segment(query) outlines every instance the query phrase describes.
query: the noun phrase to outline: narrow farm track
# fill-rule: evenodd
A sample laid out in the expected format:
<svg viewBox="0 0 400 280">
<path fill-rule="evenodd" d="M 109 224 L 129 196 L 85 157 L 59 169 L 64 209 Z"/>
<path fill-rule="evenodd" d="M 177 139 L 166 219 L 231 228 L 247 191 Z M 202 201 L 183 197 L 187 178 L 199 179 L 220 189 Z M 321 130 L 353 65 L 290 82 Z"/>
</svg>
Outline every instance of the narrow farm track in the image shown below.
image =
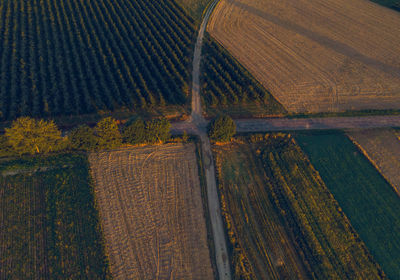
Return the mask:
<svg viewBox="0 0 400 280">
<path fill-rule="evenodd" d="M 217 189 L 215 174 L 215 168 L 209 139 L 206 132 L 206 126 L 207 122 L 202 115 L 202 111 L 200 93 L 200 75 L 201 55 L 204 33 L 210 16 L 214 8 L 219 0 L 214 0 L 208 7 L 204 16 L 198 35 L 195 47 L 193 60 L 192 85 L 192 111 L 190 121 L 185 124 L 192 128 L 190 131 L 195 133 L 200 136 L 202 147 L 202 155 L 204 162 L 207 191 L 209 214 L 212 228 L 213 238 L 215 249 L 215 255 L 218 273 L 220 280 L 231 279 L 231 274 L 224 229 L 220 208 L 220 204 Z"/>
<path fill-rule="evenodd" d="M 381 128 L 400 127 L 400 116 L 396 115 L 391 116 L 377 116 L 355 117 L 337 117 L 315 118 L 276 118 L 254 119 L 239 119 L 235 120 L 237 127 L 237 132 L 243 133 L 248 132 L 261 132 L 289 130 L 306 130 L 339 129 L 360 129 Z M 196 126 L 188 122 L 177 122 L 172 124 L 172 133 L 181 133 L 183 130 L 191 133 L 196 133 Z M 205 127 L 207 122 L 202 125 Z"/>
</svg>

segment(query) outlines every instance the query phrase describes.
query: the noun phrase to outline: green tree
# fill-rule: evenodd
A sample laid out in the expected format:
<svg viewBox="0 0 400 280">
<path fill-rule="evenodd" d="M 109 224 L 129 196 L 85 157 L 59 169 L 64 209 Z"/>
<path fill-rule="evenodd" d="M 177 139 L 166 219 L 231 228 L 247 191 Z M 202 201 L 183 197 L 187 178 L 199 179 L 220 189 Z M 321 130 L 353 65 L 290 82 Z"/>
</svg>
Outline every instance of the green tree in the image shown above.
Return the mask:
<svg viewBox="0 0 400 280">
<path fill-rule="evenodd" d="M 209 136 L 212 141 L 219 142 L 229 142 L 236 132 L 236 126 L 234 122 L 231 117 L 227 116 L 219 116 L 210 123 L 208 131 Z"/>
<path fill-rule="evenodd" d="M 122 142 L 122 136 L 119 130 L 118 123 L 116 120 L 111 117 L 107 117 L 98 122 L 95 128 L 95 133 L 97 137 L 98 148 L 103 149 L 111 149 L 116 148 L 121 146 Z"/>
<path fill-rule="evenodd" d="M 93 129 L 86 125 L 82 125 L 72 130 L 68 136 L 68 138 L 70 142 L 71 147 L 76 150 L 80 150 L 91 151 L 96 149 L 97 147 L 97 140 L 98 140 L 94 133 Z"/>
<path fill-rule="evenodd" d="M 124 128 L 123 133 L 123 138 L 124 142 L 131 144 L 136 144 L 145 143 L 146 141 L 147 135 L 145 124 L 143 120 L 141 119 L 137 119 L 129 125 Z"/>
<path fill-rule="evenodd" d="M 13 150 L 19 154 L 23 154 L 27 153 L 31 154 L 40 153 L 46 153 L 65 149 L 66 145 L 65 139 L 61 136 L 61 132 L 53 121 L 38 120 L 28 117 L 21 117 L 14 121 L 13 122 L 11 128 L 5 128 L 5 135 Z"/>
<path fill-rule="evenodd" d="M 170 133 L 171 124 L 170 123 L 167 119 L 163 118 L 159 119 L 157 119 L 146 122 L 146 131 L 147 137 L 146 141 L 150 143 L 163 142 L 169 140 L 171 136 Z"/>
</svg>

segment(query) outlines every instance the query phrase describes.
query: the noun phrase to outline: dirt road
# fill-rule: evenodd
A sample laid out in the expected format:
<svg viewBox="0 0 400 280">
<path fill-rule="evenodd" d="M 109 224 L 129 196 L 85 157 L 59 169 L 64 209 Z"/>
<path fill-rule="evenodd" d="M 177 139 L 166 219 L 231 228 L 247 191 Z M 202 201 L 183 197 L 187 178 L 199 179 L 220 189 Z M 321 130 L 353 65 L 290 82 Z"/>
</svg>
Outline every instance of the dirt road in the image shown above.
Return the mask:
<svg viewBox="0 0 400 280">
<path fill-rule="evenodd" d="M 394 116 L 378 116 L 356 117 L 340 117 L 318 118 L 303 118 L 293 119 L 289 118 L 249 119 L 241 119 L 235 120 L 237 127 L 237 132 L 263 132 L 289 130 L 308 130 L 331 129 L 356 129 L 395 127 L 400 127 L 400 116 L 396 115 Z M 172 133 L 182 133 L 182 131 L 186 131 L 189 133 L 196 133 L 197 127 L 191 123 L 185 122 L 177 122 L 172 124 Z M 202 126 L 206 127 L 207 123 L 203 123 Z"/>
<path fill-rule="evenodd" d="M 216 184 L 214 163 L 211 150 L 211 146 L 206 131 L 206 126 L 207 122 L 202 115 L 202 111 L 200 93 L 200 71 L 202 44 L 203 43 L 204 33 L 209 18 L 214 8 L 219 0 L 214 0 L 209 6 L 206 12 L 198 34 L 193 60 L 193 70 L 192 75 L 193 79 L 192 84 L 192 111 L 190 120 L 184 124 L 187 131 L 199 135 L 202 146 L 202 156 L 204 161 L 207 190 L 207 194 L 209 213 L 212 228 L 213 238 L 215 249 L 215 255 L 219 278 L 220 280 L 231 279 L 230 264 L 228 255 L 224 229 L 220 208 L 220 204 Z"/>
<path fill-rule="evenodd" d="M 309 118 L 291 119 L 287 118 L 267 119 L 244 119 L 236 120 L 237 130 L 239 132 L 278 131 L 283 130 L 298 130 L 333 129 L 342 129 L 365 128 L 392 127 L 400 127 L 400 116 L 369 116 L 365 117 L 340 117 L 318 118 Z"/>
</svg>

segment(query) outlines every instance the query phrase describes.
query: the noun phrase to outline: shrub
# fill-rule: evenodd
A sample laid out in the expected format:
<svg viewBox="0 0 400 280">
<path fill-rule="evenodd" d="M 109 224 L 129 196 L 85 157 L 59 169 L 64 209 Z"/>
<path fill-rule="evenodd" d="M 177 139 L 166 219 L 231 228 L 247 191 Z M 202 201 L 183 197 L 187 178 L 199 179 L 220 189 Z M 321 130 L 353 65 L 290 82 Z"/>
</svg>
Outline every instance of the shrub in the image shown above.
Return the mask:
<svg viewBox="0 0 400 280">
<path fill-rule="evenodd" d="M 124 142 L 135 145 L 136 144 L 145 143 L 146 141 L 147 135 L 145 124 L 143 120 L 139 119 L 137 119 L 129 125 L 123 129 L 123 138 Z"/>
<path fill-rule="evenodd" d="M 161 119 L 152 120 L 147 122 L 146 123 L 146 131 L 147 137 L 146 142 L 151 143 L 160 142 L 164 142 L 170 139 L 171 136 L 170 133 L 171 124 L 170 123 L 167 119 L 163 118 Z"/>
<path fill-rule="evenodd" d="M 66 147 L 66 142 L 61 135 L 61 132 L 53 121 L 38 120 L 28 117 L 22 117 L 13 121 L 11 128 L 5 128 L 5 135 L 7 138 L 8 142 L 16 153 L 21 154 L 26 154 L 45 153 L 62 150 Z"/>
<path fill-rule="evenodd" d="M 215 119 L 210 123 L 208 131 L 210 139 L 213 141 L 218 142 L 229 142 L 236 132 L 236 126 L 234 122 L 231 117 L 227 116 L 220 116 Z"/>
<path fill-rule="evenodd" d="M 81 125 L 71 131 L 68 137 L 69 138 L 71 147 L 76 150 L 80 150 L 91 151 L 96 149 L 97 147 L 97 140 L 98 140 L 95 135 L 93 129 L 86 125 Z"/>
<path fill-rule="evenodd" d="M 95 133 L 97 140 L 98 148 L 101 149 L 111 149 L 119 147 L 122 145 L 122 138 L 121 134 L 119 130 L 117 121 L 111 117 L 107 117 L 98 122 L 95 128 Z"/>
</svg>

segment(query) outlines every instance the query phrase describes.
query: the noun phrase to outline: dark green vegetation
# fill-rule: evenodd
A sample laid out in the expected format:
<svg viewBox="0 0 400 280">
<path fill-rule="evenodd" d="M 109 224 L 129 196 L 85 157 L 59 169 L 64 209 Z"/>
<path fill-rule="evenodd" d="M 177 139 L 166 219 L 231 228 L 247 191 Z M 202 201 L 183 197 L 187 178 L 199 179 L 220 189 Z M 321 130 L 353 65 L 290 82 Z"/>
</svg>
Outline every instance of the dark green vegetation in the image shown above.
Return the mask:
<svg viewBox="0 0 400 280">
<path fill-rule="evenodd" d="M 346 214 L 375 259 L 381 266 L 390 279 L 400 279 L 400 200 L 392 188 L 344 134 L 338 132 L 334 133 L 322 133 L 318 135 L 300 134 L 296 137 L 303 149 L 309 156 L 311 162 L 318 171 L 329 189 Z"/>
<path fill-rule="evenodd" d="M 229 142 L 236 132 L 236 125 L 230 116 L 219 116 L 210 122 L 208 130 L 208 133 L 211 140 L 217 142 Z"/>
<path fill-rule="evenodd" d="M 395 10 L 400 11 L 400 1 L 398 0 L 370 0 L 381 5 L 391 8 Z"/>
<path fill-rule="evenodd" d="M 360 239 L 336 201 L 318 174 L 299 147 L 290 136 L 279 134 L 257 135 L 239 139 L 234 143 L 223 146 L 215 146 L 219 185 L 223 211 L 230 241 L 233 248 L 231 252 L 236 279 L 253 279 L 257 278 L 290 279 L 312 278 L 319 279 L 379 279 L 384 277 L 382 272 L 369 253 L 366 246 Z"/>
<path fill-rule="evenodd" d="M 155 119 L 147 121 L 146 122 L 140 119 L 138 119 L 124 127 L 123 134 L 123 138 L 126 143 L 135 145 L 136 144 L 165 142 L 169 140 L 171 136 L 170 131 L 171 124 L 165 119 Z M 187 140 L 187 135 L 182 136 Z"/>
<path fill-rule="evenodd" d="M 98 218 L 98 213 L 95 207 L 91 182 L 88 171 L 88 164 L 85 156 L 77 155 L 64 155 L 56 157 L 22 159 L 0 163 L 0 207 L 1 211 L 0 226 L 0 279 L 109 279 L 108 264 L 104 250 L 103 241 Z"/>
<path fill-rule="evenodd" d="M 207 37 L 205 43 L 203 52 L 204 56 L 202 72 L 202 93 L 203 99 L 208 107 L 208 111 L 212 114 L 213 111 L 222 111 L 225 113 L 237 115 L 280 115 L 285 113 L 285 110 L 262 85 L 258 83 L 252 75 L 243 67 L 221 46 L 213 40 Z"/>
<path fill-rule="evenodd" d="M 57 1 L 43 0 L 0 0 L 0 106 L 1 118 L 9 120 L 22 115 L 37 116 L 49 116 L 68 115 L 125 109 L 133 110 L 154 108 L 167 104 L 185 105 L 189 86 L 192 50 L 195 37 L 195 31 L 193 22 L 174 1 L 126 0 L 102 0 L 98 1 L 80 0 L 61 0 Z"/>
</svg>

